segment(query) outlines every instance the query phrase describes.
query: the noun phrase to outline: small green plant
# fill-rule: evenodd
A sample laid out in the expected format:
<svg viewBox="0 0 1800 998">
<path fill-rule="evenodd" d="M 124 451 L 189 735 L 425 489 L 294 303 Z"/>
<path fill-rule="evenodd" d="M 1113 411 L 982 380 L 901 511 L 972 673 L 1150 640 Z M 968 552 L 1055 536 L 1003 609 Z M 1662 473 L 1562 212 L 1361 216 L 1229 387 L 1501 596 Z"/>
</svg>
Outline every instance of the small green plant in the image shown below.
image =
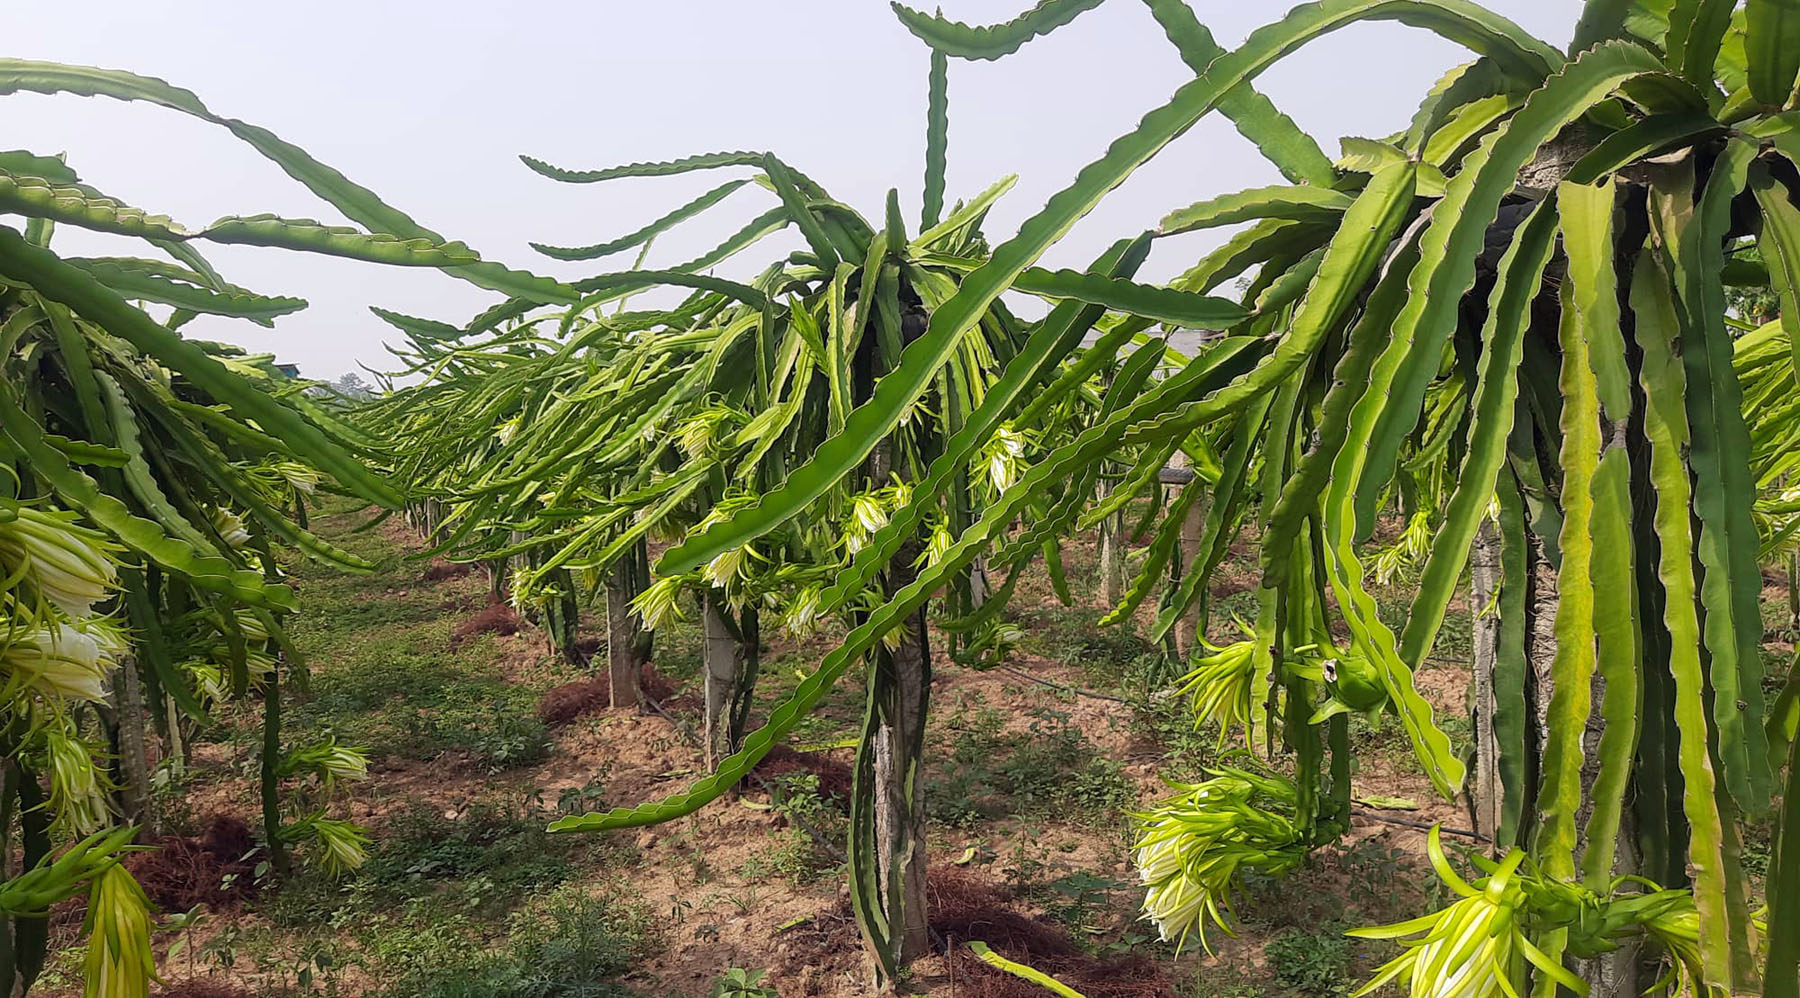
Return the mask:
<svg viewBox="0 0 1800 998">
<path fill-rule="evenodd" d="M 779 994 L 774 988 L 765 986 L 760 983 L 766 975 L 766 970 L 747 970 L 740 968 L 730 968 L 715 980 L 709 993 L 709 998 L 779 998 Z"/>
<path fill-rule="evenodd" d="M 1160 747 L 1162 754 L 1161 775 L 1166 779 L 1184 782 L 1196 780 L 1218 757 L 1218 745 L 1213 733 L 1196 724 L 1187 701 L 1171 690 L 1150 694 L 1137 701 L 1131 720 L 1132 732 L 1145 742 Z"/>
<path fill-rule="evenodd" d="M 591 779 L 582 786 L 565 788 L 558 794 L 556 811 L 561 815 L 580 814 L 604 809 L 606 800 L 605 785 L 606 775 L 604 767 L 602 774 Z"/>
<path fill-rule="evenodd" d="M 505 704 L 496 702 L 491 724 L 479 729 L 472 740 L 471 749 L 486 765 L 490 774 L 537 764 L 548 756 L 551 746 L 547 728 L 535 717 L 507 711 Z"/>
<path fill-rule="evenodd" d="M 1353 982 L 1351 975 L 1352 941 L 1342 934 L 1342 926 L 1328 925 L 1315 932 L 1292 930 L 1270 941 L 1265 947 L 1265 957 L 1277 983 L 1291 994 L 1311 998 L 1344 995 L 1351 990 Z"/>
<path fill-rule="evenodd" d="M 1108 910 L 1108 901 L 1115 892 L 1136 889 L 1136 882 L 1115 878 L 1098 876 L 1085 872 L 1075 872 L 1050 881 L 1044 885 L 1045 898 L 1050 914 L 1059 921 L 1077 931 L 1089 932 L 1098 930 Z"/>
<path fill-rule="evenodd" d="M 1035 611 L 1021 621 L 1027 634 L 1027 649 L 1045 655 L 1067 665 L 1081 668 L 1088 681 L 1105 685 L 1116 685 L 1129 679 L 1159 655 L 1155 646 L 1128 627 L 1094 628 L 1091 608 L 1079 605 L 1071 608 L 1054 607 Z"/>
<path fill-rule="evenodd" d="M 583 844 L 545 832 L 546 816 L 528 802 L 480 801 L 449 821 L 438 808 L 420 802 L 394 813 L 357 876 L 341 883 L 324 876 L 300 875 L 270 897 L 262 912 L 277 926 L 302 929 L 332 923 L 367 929 L 368 918 L 401 909 L 412 923 L 438 920 L 439 915 L 505 911 L 532 892 L 557 887 L 573 873 L 571 854 Z"/>
<path fill-rule="evenodd" d="M 799 886 L 811 883 L 838 867 L 838 860 L 824 843 L 841 841 L 846 830 L 846 817 L 841 809 L 821 795 L 818 775 L 810 773 L 794 773 L 780 776 L 770 786 L 775 811 L 789 820 L 789 827 L 774 832 L 774 843 L 755 859 L 769 871 Z"/>
</svg>

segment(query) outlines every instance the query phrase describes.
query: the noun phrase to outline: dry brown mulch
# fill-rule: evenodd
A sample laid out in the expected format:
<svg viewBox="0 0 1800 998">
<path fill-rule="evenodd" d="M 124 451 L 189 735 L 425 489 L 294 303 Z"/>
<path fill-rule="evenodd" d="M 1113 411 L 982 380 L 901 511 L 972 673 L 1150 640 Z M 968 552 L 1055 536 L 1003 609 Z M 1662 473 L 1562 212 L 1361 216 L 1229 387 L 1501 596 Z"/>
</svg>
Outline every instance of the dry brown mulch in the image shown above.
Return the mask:
<svg viewBox="0 0 1800 998">
<path fill-rule="evenodd" d="M 537 709 L 538 718 L 547 726 L 556 727 L 568 724 L 579 717 L 605 709 L 610 705 L 610 682 L 607 676 L 596 676 L 557 686 L 545 692 L 540 698 Z"/>
<path fill-rule="evenodd" d="M 492 603 L 456 627 L 450 640 L 452 646 L 459 644 L 464 640 L 481 634 L 510 635 L 517 634 L 524 626 L 523 622 L 509 606 L 503 603 Z"/>
<path fill-rule="evenodd" d="M 145 843 L 155 848 L 128 855 L 123 862 L 154 903 L 164 912 L 183 912 L 201 904 L 215 911 L 233 908 L 256 891 L 252 853 L 259 847 L 246 822 L 225 814 L 209 818 L 199 836 L 165 836 Z"/>
<path fill-rule="evenodd" d="M 568 724 L 580 717 L 606 709 L 611 705 L 610 677 L 602 671 L 585 678 L 557 686 L 545 692 L 540 698 L 537 710 L 539 719 L 547 726 L 556 727 Z M 653 665 L 646 664 L 640 677 L 640 689 L 647 698 L 663 703 L 671 699 L 676 691 L 675 685 L 655 669 Z"/>
<path fill-rule="evenodd" d="M 1174 984 L 1156 962 L 1143 953 L 1108 960 L 1086 954 L 1064 929 L 1019 912 L 1011 892 L 973 871 L 956 867 L 936 867 L 927 874 L 927 901 L 930 926 L 948 945 L 957 998 L 1040 998 L 1045 992 L 1039 986 L 987 964 L 967 948 L 968 941 L 984 942 L 1000 955 L 1051 976 L 1091 998 L 1175 998 Z"/>
<path fill-rule="evenodd" d="M 440 559 L 433 559 L 422 574 L 421 579 L 426 582 L 436 582 L 468 576 L 473 570 L 473 565 L 466 563 L 458 563 L 450 562 Z"/>
<path fill-rule="evenodd" d="M 1088 955 L 1063 928 L 1022 913 L 1012 892 L 974 870 L 952 866 L 931 867 L 927 876 L 927 905 L 934 946 L 947 946 L 952 998 L 1042 998 L 1047 992 L 1037 985 L 985 963 L 966 947 L 971 940 L 987 943 L 998 954 L 1052 976 L 1090 998 L 1176 998 L 1175 986 L 1162 967 L 1146 954 L 1107 959 Z M 861 956 L 861 945 L 847 895 L 833 908 L 790 933 L 784 973 L 792 974 L 812 965 L 856 965 Z"/>
</svg>

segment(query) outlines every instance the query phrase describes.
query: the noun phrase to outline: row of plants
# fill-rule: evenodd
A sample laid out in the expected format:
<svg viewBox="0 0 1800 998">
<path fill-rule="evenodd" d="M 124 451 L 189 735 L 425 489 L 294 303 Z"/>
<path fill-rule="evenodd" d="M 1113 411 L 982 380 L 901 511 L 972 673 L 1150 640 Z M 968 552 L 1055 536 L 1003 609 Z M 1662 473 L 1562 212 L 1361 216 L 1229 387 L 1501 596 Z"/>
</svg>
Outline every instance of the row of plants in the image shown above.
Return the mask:
<svg viewBox="0 0 1800 998">
<path fill-rule="evenodd" d="M 354 230 L 259 216 L 193 230 L 106 199 L 47 158 L 13 154 L 4 207 L 35 220 L 26 236 L 0 231 L 0 271 L 15 302 L 3 329 L 55 345 L 5 354 L 62 367 L 4 420 L 18 480 L 14 535 L 77 551 L 102 593 L 117 554 L 140 680 L 183 710 L 177 622 L 207 614 L 232 693 L 250 689 L 250 618 L 279 650 L 284 611 L 270 541 L 358 568 L 305 531 L 291 461 L 378 505 L 411 499 L 439 554 L 478 562 L 569 651 L 582 604 L 606 602 L 615 703 L 631 703 L 657 627 L 695 595 L 705 622 L 710 775 L 671 798 L 558 821 L 557 831 L 605 830 L 674 820 L 725 794 L 855 667 L 868 677 L 849 833 L 852 905 L 883 979 L 925 951 L 925 808 L 918 778 L 934 658 L 925 618 L 932 601 L 957 661 L 991 665 L 1017 640 L 1003 616 L 1020 573 L 1040 558 L 1058 580 L 1061 542 L 1149 497 L 1147 556 L 1104 625 L 1124 626 L 1156 595 L 1156 637 L 1199 609 L 1225 547 L 1246 528 L 1262 545 L 1263 583 L 1245 641 L 1200 653 L 1182 682 L 1201 716 L 1243 733 L 1246 756 L 1136 817 L 1147 913 L 1170 939 L 1228 923 L 1231 889 L 1247 871 L 1277 876 L 1349 829 L 1352 713 L 1395 715 L 1433 786 L 1454 798 L 1471 776 L 1415 682 L 1465 573 L 1486 621 L 1477 637 L 1473 796 L 1495 850 L 1470 880 L 1431 850 L 1458 902 L 1425 918 L 1375 931 L 1410 943 L 1369 987 L 1399 977 L 1418 995 L 1642 990 L 1641 964 L 1662 961 L 1670 988 L 1719 994 L 1800 992 L 1800 849 L 1793 848 L 1796 688 L 1763 674 L 1760 559 L 1794 534 L 1786 457 L 1800 267 L 1794 103 L 1800 19 L 1776 0 L 1588 0 L 1566 54 L 1469 0 L 1322 0 L 1297 7 L 1226 52 L 1181 0 L 1144 0 L 1192 78 L 997 245 L 980 232 L 1002 184 L 945 210 L 949 62 L 1004 57 L 1098 5 L 1098 0 L 1046 0 L 1008 23 L 979 28 L 896 6 L 900 21 L 928 47 L 927 163 L 915 237 L 895 196 L 865 217 L 772 153 L 723 153 L 588 171 L 527 164 L 571 184 L 714 170 L 748 171 L 630 234 L 588 247 L 539 249 L 567 261 L 639 251 L 634 266 L 565 284 L 480 261 L 260 128 L 216 116 L 183 90 L 124 74 L 10 63 L 6 88 L 144 99 L 230 128 L 361 226 Z M 251 242 L 443 269 L 509 297 L 464 325 L 382 313 L 408 337 L 415 384 L 343 419 L 297 392 L 248 380 L 255 365 L 183 339 L 123 298 L 164 301 L 182 314 L 249 294 L 214 282 L 189 242 Z M 1401 133 L 1345 140 L 1334 159 L 1254 88 L 1255 79 L 1319 36 L 1368 20 L 1394 20 L 1458 43 L 1476 56 L 1435 85 Z M 1212 111 L 1224 113 L 1288 181 L 1191 204 L 1079 271 L 1038 268 L 1042 256 L 1132 173 Z M 794 632 L 841 620 L 846 637 L 759 728 L 748 727 L 765 616 Z M 93 880 L 97 975 L 142 958 L 118 944 L 141 927 L 108 837 L 58 881 Z M 645 266 L 652 240 L 743 189 L 767 191 L 775 205 L 713 251 L 672 268 Z M 56 579 L 9 566 L 13 633 L 78 633 L 125 651 L 80 603 L 55 605 Z M 51 221 L 152 238 L 182 266 L 67 261 L 44 249 Z M 1396 628 L 1368 592 L 1378 521 L 1395 511 L 1408 527 L 1386 561 L 1418 560 L 1418 592 Z M 21 679 L 19 743 L 79 738 L 70 693 Z M 1132 279 L 1162 240 L 1229 225 L 1240 228 L 1166 286 Z M 1743 826 L 1781 805 L 1762 907 L 1742 864 Z M 789 226 L 805 246 L 741 281 L 711 271 Z M 1779 315 L 1743 337 L 1726 288 L 1765 288 Z M 131 449 L 125 424 L 165 435 L 184 457 L 164 475 Z M 266 770 L 278 778 L 280 668 L 266 673 Z M 1162 472 L 1180 453 L 1197 481 L 1164 506 Z M 7 644 L 9 678 L 51 675 L 26 652 Z M 1170 350 L 1166 332 L 1208 330 L 1192 357 Z M 1180 534 L 1205 499 L 1198 553 L 1184 557 Z M 229 545 L 218 510 L 242 517 L 249 546 Z M 129 421 L 114 415 L 101 373 L 120 383 Z M 1042 319 L 1018 314 L 1024 297 L 1050 300 Z"/>
<path fill-rule="evenodd" d="M 912 955 L 923 838 L 909 814 L 930 675 L 921 616 L 932 599 L 967 662 L 1005 653 L 1004 605 L 1020 570 L 1041 556 L 1055 577 L 1061 538 L 1161 492 L 1162 469 L 1183 452 L 1202 483 L 1151 514 L 1148 555 L 1107 625 L 1124 622 L 1157 593 L 1156 637 L 1200 604 L 1225 545 L 1247 526 L 1262 544 L 1264 583 L 1245 641 L 1201 653 L 1183 684 L 1201 717 L 1244 732 L 1251 756 L 1138 816 L 1148 912 L 1172 939 L 1227 920 L 1231 887 L 1246 870 L 1278 875 L 1348 830 L 1352 713 L 1396 715 L 1434 786 L 1454 797 L 1470 774 L 1415 684 L 1465 572 L 1491 623 L 1477 649 L 1475 793 L 1496 850 L 1472 883 L 1437 863 L 1461 902 L 1387 931 L 1411 944 L 1374 982 L 1403 977 L 1418 995 L 1635 988 L 1645 955 L 1660 953 L 1675 988 L 1793 994 L 1797 918 L 1781 906 L 1800 864 L 1782 835 L 1762 908 L 1741 865 L 1743 822 L 1792 803 L 1792 691 L 1762 672 L 1759 558 L 1793 533 L 1785 442 L 1795 257 L 1793 99 L 1800 22 L 1780 4 L 1588 2 L 1565 54 L 1478 5 L 1457 0 L 1326 0 L 1301 6 L 1224 52 L 1184 2 L 1145 0 L 1193 78 L 997 246 L 976 235 L 993 189 L 941 222 L 949 60 L 1002 58 L 1098 4 L 1047 0 L 1010 22 L 978 28 L 896 6 L 930 53 L 923 235 L 909 240 L 897 200 L 867 221 L 770 153 L 728 153 L 585 172 L 527 163 L 574 184 L 739 167 L 781 203 L 711 254 L 666 270 L 637 266 L 574 284 L 587 298 L 555 314 L 516 298 L 459 327 L 398 317 L 431 380 L 377 406 L 371 432 L 386 434 L 443 500 L 442 550 L 488 559 L 544 550 L 525 581 L 574 567 L 590 590 L 647 534 L 672 542 L 635 604 L 650 627 L 697 589 L 705 607 L 778 611 L 788 624 L 841 615 L 849 635 L 758 730 L 729 721 L 715 773 L 674 797 L 558 823 L 569 831 L 651 824 L 688 814 L 727 791 L 855 666 L 870 670 L 851 839 L 853 897 L 866 937 L 888 977 Z M 1309 40 L 1364 20 L 1396 20 L 1468 47 L 1476 58 L 1438 81 L 1401 133 L 1345 139 L 1334 159 L 1252 87 Z M 1071 226 L 1166 145 L 1212 111 L 1226 114 L 1289 181 L 1183 207 L 1079 273 L 1034 266 Z M 1227 225 L 1240 228 L 1165 287 L 1130 280 L 1154 241 Z M 708 272 L 765 234 L 792 224 L 807 247 L 739 284 Z M 548 255 L 587 260 L 640 247 L 745 185 L 734 179 L 626 237 Z M 1416 560 L 1420 586 L 1400 627 L 1381 618 L 1367 579 Z M 740 617 L 718 679 L 735 705 L 753 680 L 757 629 Z M 1781 316 L 1745 337 L 1726 288 L 1765 288 Z M 694 289 L 678 306 L 639 313 L 601 307 L 652 286 Z M 1400 543 L 1376 557 L 1366 544 L 1386 511 L 1405 517 Z M 1199 554 L 1180 567 L 1180 532 L 1205 493 Z M 1176 357 L 1159 332 L 1212 329 L 1195 357 Z M 1034 323 L 1007 306 L 1019 294 L 1058 303 Z M 971 570 L 1006 581 L 973 599 Z"/>
<path fill-rule="evenodd" d="M 25 219 L 23 227 L 0 226 L 0 607 L 0 773 L 0 975 L 0 994 L 28 993 L 44 968 L 54 907 L 85 895 L 86 994 L 144 996 L 154 975 L 152 932 L 186 924 L 180 911 L 161 924 L 124 861 L 156 823 L 151 789 L 180 776 L 188 751 L 221 704 L 261 713 L 261 876 L 288 875 L 291 850 L 337 875 L 362 865 L 366 831 L 333 813 L 338 784 L 367 775 L 363 753 L 334 739 L 286 746 L 281 730 L 281 704 L 306 686 L 306 667 L 283 627 L 299 606 L 282 568 L 291 552 L 352 572 L 372 567 L 307 530 L 308 501 L 325 489 L 391 508 L 402 496 L 368 466 L 369 442 L 341 417 L 337 400 L 261 355 L 183 334 L 200 315 L 267 325 L 306 306 L 304 299 L 259 294 L 225 281 L 201 250 L 209 243 L 275 247 L 395 265 L 435 267 L 491 287 L 551 287 L 550 282 L 516 275 L 425 229 L 309 155 L 259 126 L 216 114 L 189 91 L 125 72 L 7 58 L 0 61 L 0 94 L 72 95 L 144 102 L 228 129 L 361 227 L 266 215 L 227 217 L 200 228 L 124 203 L 85 183 L 63 156 L 0 152 L 0 211 Z M 51 248 L 62 225 L 135 238 L 148 256 L 73 257 Z"/>
</svg>

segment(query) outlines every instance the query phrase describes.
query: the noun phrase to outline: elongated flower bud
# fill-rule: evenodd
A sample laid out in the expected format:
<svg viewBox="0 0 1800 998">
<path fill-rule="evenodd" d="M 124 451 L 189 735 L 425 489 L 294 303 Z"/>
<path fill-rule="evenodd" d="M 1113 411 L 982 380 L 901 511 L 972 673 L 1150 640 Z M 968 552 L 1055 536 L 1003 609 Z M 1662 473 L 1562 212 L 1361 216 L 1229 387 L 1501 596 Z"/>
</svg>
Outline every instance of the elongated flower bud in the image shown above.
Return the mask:
<svg viewBox="0 0 1800 998">
<path fill-rule="evenodd" d="M 851 496 L 851 514 L 843 525 L 843 539 L 850 554 L 855 554 L 865 545 L 869 537 L 887 525 L 890 516 L 879 491 Z"/>
<path fill-rule="evenodd" d="M 317 776 L 328 786 L 340 779 L 359 780 L 368 777 L 368 762 L 366 752 L 356 747 L 340 745 L 334 736 L 328 735 L 324 740 L 316 744 L 291 751 L 281 766 L 283 775 L 310 773 Z"/>
<path fill-rule="evenodd" d="M 1253 694 L 1257 643 L 1253 640 L 1245 640 L 1221 647 L 1201 641 L 1211 653 L 1193 660 L 1193 667 L 1179 682 L 1176 692 L 1190 699 L 1197 729 L 1208 722 L 1218 725 L 1218 744 L 1223 746 L 1234 729 L 1241 726 L 1247 741 L 1253 740 Z"/>
<path fill-rule="evenodd" d="M 239 608 L 233 612 L 234 619 L 239 629 L 248 640 L 258 642 L 268 641 L 270 635 L 261 618 L 247 609 Z"/>
<path fill-rule="evenodd" d="M 943 517 L 936 517 L 931 522 L 925 545 L 913 564 L 918 567 L 933 567 L 942 561 L 954 543 L 955 539 L 950 532 L 948 520 Z"/>
<path fill-rule="evenodd" d="M 276 659 L 265 651 L 253 648 L 247 651 L 246 658 L 246 669 L 251 685 L 259 688 L 267 678 L 275 672 L 278 664 Z"/>
<path fill-rule="evenodd" d="M 735 548 L 729 549 L 716 556 L 702 568 L 701 573 L 704 580 L 711 586 L 722 588 L 729 586 L 741 576 L 747 566 L 751 552 L 748 544 Z"/>
<path fill-rule="evenodd" d="M 212 526 L 228 546 L 235 550 L 244 548 L 250 542 L 250 535 L 242 519 L 234 512 L 221 508 L 212 513 Z"/>
<path fill-rule="evenodd" d="M 68 849 L 53 861 L 46 858 L 34 867 L 0 884 L 0 915 L 42 917 L 51 906 L 80 892 L 89 879 L 113 864 L 120 850 L 127 847 L 136 832 L 136 828 L 122 828 L 92 835 Z"/>
<path fill-rule="evenodd" d="M 1269 876 L 1289 871 L 1305 859 L 1306 845 L 1293 820 L 1297 791 L 1286 778 L 1221 767 L 1205 782 L 1180 787 L 1182 793 L 1134 816 L 1140 832 L 1132 854 L 1146 892 L 1143 916 L 1156 924 L 1163 940 L 1183 942 L 1190 933 L 1198 934 L 1202 946 L 1210 949 L 1206 936 L 1207 920 L 1229 933 L 1230 894 L 1241 870 L 1252 869 Z"/>
<path fill-rule="evenodd" d="M 197 690 L 204 699 L 215 702 L 224 699 L 227 693 L 223 669 L 215 663 L 201 659 L 182 662 L 178 667 L 189 675 L 193 681 Z"/>
<path fill-rule="evenodd" d="M 122 866 L 114 864 L 96 877 L 91 888 L 86 928 L 89 935 L 85 966 L 85 998 L 147 998 L 150 980 L 155 976 L 154 956 L 151 944 L 152 919 L 149 900 L 133 877 Z"/>
<path fill-rule="evenodd" d="M 631 607 L 649 630 L 660 630 L 676 621 L 684 619 L 680 611 L 678 600 L 683 580 L 679 575 L 658 579 L 631 601 Z"/>
<path fill-rule="evenodd" d="M 789 598 L 783 611 L 782 628 L 795 637 L 807 637 L 816 632 L 823 616 L 822 591 L 818 585 L 808 585 L 796 592 Z"/>
<path fill-rule="evenodd" d="M 343 876 L 361 867 L 367 861 L 367 850 L 370 840 L 365 829 L 351 821 L 317 816 L 305 820 L 300 825 L 294 826 L 289 834 L 296 837 L 310 836 L 319 848 L 315 861 L 333 876 Z"/>
<path fill-rule="evenodd" d="M 1467 883 L 1454 871 L 1443 851 L 1440 826 L 1434 826 L 1428 836 L 1428 855 L 1440 877 L 1461 899 L 1438 912 L 1392 925 L 1351 930 L 1353 937 L 1401 940 L 1406 950 L 1377 970 L 1375 976 L 1352 997 L 1367 996 L 1392 981 L 1405 981 L 1411 998 L 1510 998 L 1521 992 L 1526 961 L 1576 994 L 1586 994 L 1586 986 L 1531 942 L 1522 925 L 1521 910 L 1528 902 L 1520 869 L 1525 853 L 1514 849 L 1499 864 L 1491 876 Z"/>
<path fill-rule="evenodd" d="M 63 837 L 75 838 L 90 835 L 109 824 L 111 815 L 108 800 L 110 784 L 95 764 L 95 750 L 58 724 L 52 724 L 45 729 L 45 756 L 50 788 L 48 804 L 54 816 L 54 826 Z"/>
<path fill-rule="evenodd" d="M 982 456 L 990 483 L 996 493 L 1003 493 L 1019 480 L 1025 468 L 1024 455 L 1026 440 L 1023 434 L 1009 426 L 1004 425 L 996 429 L 990 441 L 984 448 Z"/>
<path fill-rule="evenodd" d="M 19 507 L 16 518 L 0 523 L 0 568 L 6 577 L 23 576 L 43 599 L 76 618 L 90 615 L 94 604 L 106 598 L 116 585 L 116 554 L 123 550 L 99 532 L 78 525 L 75 513 Z"/>
<path fill-rule="evenodd" d="M 319 472 L 308 466 L 297 462 L 287 461 L 277 461 L 273 466 L 276 473 L 298 492 L 309 495 L 314 493 L 320 478 Z"/>
</svg>

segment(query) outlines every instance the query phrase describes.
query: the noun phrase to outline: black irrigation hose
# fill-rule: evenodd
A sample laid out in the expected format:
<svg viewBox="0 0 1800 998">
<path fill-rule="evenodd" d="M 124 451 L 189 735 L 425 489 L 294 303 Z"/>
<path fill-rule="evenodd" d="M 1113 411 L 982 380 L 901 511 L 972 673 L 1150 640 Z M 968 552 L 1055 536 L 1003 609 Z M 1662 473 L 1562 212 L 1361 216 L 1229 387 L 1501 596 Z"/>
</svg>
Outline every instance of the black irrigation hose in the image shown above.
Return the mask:
<svg viewBox="0 0 1800 998">
<path fill-rule="evenodd" d="M 1105 694 L 1059 683 L 1031 675 L 1010 666 L 997 666 L 998 671 L 1002 671 L 1021 679 L 1080 696 L 1130 705 L 1135 703 L 1131 700 L 1113 695 Z"/>
<path fill-rule="evenodd" d="M 1351 815 L 1415 830 L 1428 831 L 1435 827 L 1443 834 L 1469 838 L 1478 842 L 1491 842 L 1491 839 L 1477 832 L 1473 831 L 1390 817 L 1360 808 L 1351 808 Z"/>
</svg>

